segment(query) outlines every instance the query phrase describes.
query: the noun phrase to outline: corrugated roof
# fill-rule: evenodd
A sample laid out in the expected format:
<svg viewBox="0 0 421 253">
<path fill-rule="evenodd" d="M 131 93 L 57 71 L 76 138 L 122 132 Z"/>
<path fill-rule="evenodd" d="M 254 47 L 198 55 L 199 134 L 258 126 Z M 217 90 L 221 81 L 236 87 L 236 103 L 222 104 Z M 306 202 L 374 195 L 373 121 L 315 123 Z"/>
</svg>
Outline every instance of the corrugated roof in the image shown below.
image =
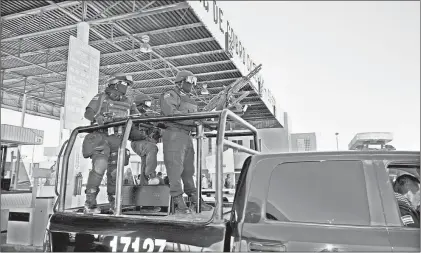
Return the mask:
<svg viewBox="0 0 421 253">
<path fill-rule="evenodd" d="M 168 79 L 174 76 L 176 68 L 190 70 L 198 76 L 198 82 L 207 83 L 211 94 L 217 94 L 223 87 L 242 75 L 225 52 L 189 6 L 183 1 L 89 1 L 87 5 L 86 20 L 90 21 L 113 17 L 120 17 L 113 24 L 109 22 L 91 25 L 89 44 L 101 52 L 100 69 L 100 85 L 108 75 L 117 72 L 131 73 L 135 81 L 135 92 L 143 92 L 156 97 L 173 85 Z M 59 1 L 38 0 L 34 1 L 3 1 L 1 12 L 2 17 L 1 68 L 3 73 L 2 106 L 13 109 L 21 108 L 21 95 L 26 91 L 28 96 L 27 111 L 32 113 L 55 118 L 59 117 L 59 107 L 64 105 L 65 82 L 67 67 L 67 56 L 69 36 L 76 36 L 76 25 L 82 17 L 82 1 Z M 280 126 L 256 93 L 252 92 L 243 102 L 251 104 L 245 116 L 251 119 L 273 119 L 272 126 Z M 149 35 L 154 54 L 141 54 L 138 50 L 140 37 L 145 34 Z M 137 17 L 122 19 L 120 15 L 125 15 L 144 12 Z M 108 41 L 103 40 L 98 34 L 106 37 Z M 250 86 L 244 90 L 253 90 Z M 125 32 L 129 33 L 132 37 L 128 36 Z"/>
</svg>

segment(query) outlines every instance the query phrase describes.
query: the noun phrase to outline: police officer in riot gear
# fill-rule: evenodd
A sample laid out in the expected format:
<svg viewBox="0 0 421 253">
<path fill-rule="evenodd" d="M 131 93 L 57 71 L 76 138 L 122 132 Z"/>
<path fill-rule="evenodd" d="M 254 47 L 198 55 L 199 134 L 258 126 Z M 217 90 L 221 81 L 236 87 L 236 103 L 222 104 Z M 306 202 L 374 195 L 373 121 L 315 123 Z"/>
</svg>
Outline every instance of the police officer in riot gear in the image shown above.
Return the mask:
<svg viewBox="0 0 421 253">
<path fill-rule="evenodd" d="M 99 213 L 100 211 L 97 205 L 96 198 L 99 192 L 99 187 L 106 170 L 107 172 L 107 192 L 112 212 L 115 207 L 115 197 L 116 173 L 118 150 L 122 140 L 122 136 L 124 131 L 123 126 L 101 129 L 91 133 L 86 136 L 83 142 L 82 151 L 84 158 L 91 158 L 92 162 L 92 169 L 89 173 L 86 189 L 85 213 Z M 135 104 L 125 96 L 128 88 L 133 82 L 132 77 L 119 72 L 109 81 L 105 91 L 96 95 L 90 102 L 86 108 L 85 114 L 85 118 L 99 125 L 103 125 L 116 119 L 126 118 L 129 114 L 134 114 L 138 113 Z M 126 158 L 125 165 L 127 165 L 130 153 L 126 151 Z"/>
<path fill-rule="evenodd" d="M 160 129 L 155 127 L 149 128 L 142 126 L 138 125 L 134 125 L 130 134 L 129 139 L 131 142 L 131 146 L 134 152 L 141 157 L 141 167 L 142 175 L 140 178 L 140 184 L 143 185 L 147 184 L 152 175 L 154 175 L 157 165 L 157 157 L 158 149 L 157 144 L 161 136 Z M 142 95 L 138 95 L 134 98 L 134 102 L 138 110 L 143 116 L 150 116 L 149 112 L 152 102 L 152 98 L 144 94 L 140 94 Z"/>
<path fill-rule="evenodd" d="M 173 197 L 176 213 L 191 213 L 191 211 L 187 206 L 183 198 L 183 190 L 181 184 L 182 179 L 184 187 L 184 192 L 191 197 L 193 209 L 197 203 L 196 189 L 193 177 L 194 173 L 194 151 L 191 133 L 194 128 L 195 121 L 191 120 L 164 123 L 166 128 L 163 134 L 163 145 L 164 161 L 169 179 L 171 196 Z M 180 71 L 176 76 L 175 81 L 176 87 L 162 94 L 160 99 L 161 113 L 166 116 L 183 115 L 183 114 L 197 112 L 198 108 L 196 101 L 190 97 L 192 89 L 196 84 L 197 78 L 189 71 Z M 209 211 L 213 208 L 202 201 L 202 211 Z"/>
</svg>

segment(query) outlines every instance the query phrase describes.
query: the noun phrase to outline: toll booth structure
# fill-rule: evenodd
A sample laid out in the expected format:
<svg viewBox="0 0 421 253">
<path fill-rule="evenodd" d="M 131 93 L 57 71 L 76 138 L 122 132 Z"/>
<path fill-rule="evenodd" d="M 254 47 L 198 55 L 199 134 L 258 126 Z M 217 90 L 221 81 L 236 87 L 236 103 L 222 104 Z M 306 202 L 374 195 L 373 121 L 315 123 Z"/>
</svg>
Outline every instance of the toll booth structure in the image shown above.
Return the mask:
<svg viewBox="0 0 421 253">
<path fill-rule="evenodd" d="M 37 198 L 38 178 L 49 178 L 49 172 L 41 170 L 34 169 L 33 172 L 34 183 L 32 184 L 27 172 L 21 159 L 20 147 L 23 145 L 43 145 L 44 131 L 17 126 L 2 124 L 1 127 L 1 227 L 1 233 L 7 233 L 6 243 L 14 245 L 42 246 L 42 235 L 37 236 L 36 230 L 44 228 L 48 220 L 48 215 L 52 213 L 52 205 L 54 201 L 54 196 L 51 197 Z"/>
<path fill-rule="evenodd" d="M 35 0 L 16 5 L 13 1 L 3 1 L 2 10 L 2 20 L 3 34 L 1 42 L 2 48 L 2 98 L 1 103 L 3 108 L 19 111 L 24 110 L 28 114 L 46 117 L 62 121 L 60 128 L 60 146 L 74 128 L 87 124 L 83 118 L 83 110 L 95 94 L 103 91 L 113 74 L 121 72 L 132 76 L 134 84 L 127 95 L 145 94 L 153 98 L 152 110 L 159 114 L 160 110 L 159 97 L 166 91 L 173 88 L 176 74 L 182 70 L 191 71 L 197 78 L 198 89 L 193 96 L 200 109 L 204 108 L 209 102 L 229 85 L 246 75 L 259 64 L 246 49 L 247 45 L 237 35 L 233 21 L 219 3 L 210 1 L 191 1 L 181 0 L 159 1 L 84 1 Z M 274 96 L 264 81 L 263 74 L 258 73 L 238 92 L 233 95 L 243 106 L 245 112 L 241 117 L 258 129 L 267 128 L 282 128 L 284 120 L 282 111 Z M 86 177 L 88 167 L 81 159 L 72 158 L 69 166 Z M 67 203 L 78 205 L 83 199 L 68 193 Z M 232 122 L 229 128 L 235 130 L 244 129 L 240 123 Z M 69 184 L 74 186 L 78 173 L 69 175 Z M 82 139 L 78 139 L 75 145 L 80 147 Z"/>
</svg>

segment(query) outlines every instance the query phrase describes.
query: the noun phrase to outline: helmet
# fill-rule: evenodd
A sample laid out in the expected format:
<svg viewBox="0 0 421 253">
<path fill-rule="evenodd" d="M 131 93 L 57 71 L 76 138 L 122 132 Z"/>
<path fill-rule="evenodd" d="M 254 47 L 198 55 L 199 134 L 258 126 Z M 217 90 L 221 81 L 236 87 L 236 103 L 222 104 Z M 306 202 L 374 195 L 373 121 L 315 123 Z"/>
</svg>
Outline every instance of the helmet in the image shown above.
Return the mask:
<svg viewBox="0 0 421 253">
<path fill-rule="evenodd" d="M 114 74 L 112 79 L 110 79 L 108 83 L 108 87 L 109 89 L 119 93 L 121 95 L 126 95 L 129 85 L 130 87 L 133 83 L 133 79 L 131 75 L 127 75 L 123 73 L 117 73 L 115 74 Z"/>
<path fill-rule="evenodd" d="M 127 75 L 123 73 L 118 73 L 114 74 L 112 79 L 109 81 L 109 85 L 117 84 L 118 82 L 122 82 L 127 84 L 127 86 L 129 86 L 133 85 L 133 79 L 131 75 Z"/>
<path fill-rule="evenodd" d="M 194 85 L 196 85 L 197 81 L 197 79 L 191 71 L 184 70 L 179 72 L 178 72 L 176 76 L 174 81 L 176 84 L 182 82 L 182 81 L 186 81 L 193 84 Z"/>
<path fill-rule="evenodd" d="M 136 96 L 135 95 L 134 102 L 136 105 L 136 106 L 147 105 L 145 106 L 150 107 L 152 103 L 152 98 L 149 96 L 145 94 L 141 94 Z"/>
</svg>

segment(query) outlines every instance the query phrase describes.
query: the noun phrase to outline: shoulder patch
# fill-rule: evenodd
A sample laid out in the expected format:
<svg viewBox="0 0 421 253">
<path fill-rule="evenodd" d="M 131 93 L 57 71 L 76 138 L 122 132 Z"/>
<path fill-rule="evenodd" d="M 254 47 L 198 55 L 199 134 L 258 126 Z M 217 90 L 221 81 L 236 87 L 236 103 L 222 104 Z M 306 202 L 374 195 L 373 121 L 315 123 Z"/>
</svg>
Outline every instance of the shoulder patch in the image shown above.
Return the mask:
<svg viewBox="0 0 421 253">
<path fill-rule="evenodd" d="M 99 99 L 99 95 L 95 95 L 97 96 L 94 96 L 92 100 L 98 100 Z"/>
<path fill-rule="evenodd" d="M 411 215 L 404 215 L 406 216 L 402 216 L 401 219 L 404 225 L 413 224 L 414 224 L 414 221 Z"/>
</svg>

